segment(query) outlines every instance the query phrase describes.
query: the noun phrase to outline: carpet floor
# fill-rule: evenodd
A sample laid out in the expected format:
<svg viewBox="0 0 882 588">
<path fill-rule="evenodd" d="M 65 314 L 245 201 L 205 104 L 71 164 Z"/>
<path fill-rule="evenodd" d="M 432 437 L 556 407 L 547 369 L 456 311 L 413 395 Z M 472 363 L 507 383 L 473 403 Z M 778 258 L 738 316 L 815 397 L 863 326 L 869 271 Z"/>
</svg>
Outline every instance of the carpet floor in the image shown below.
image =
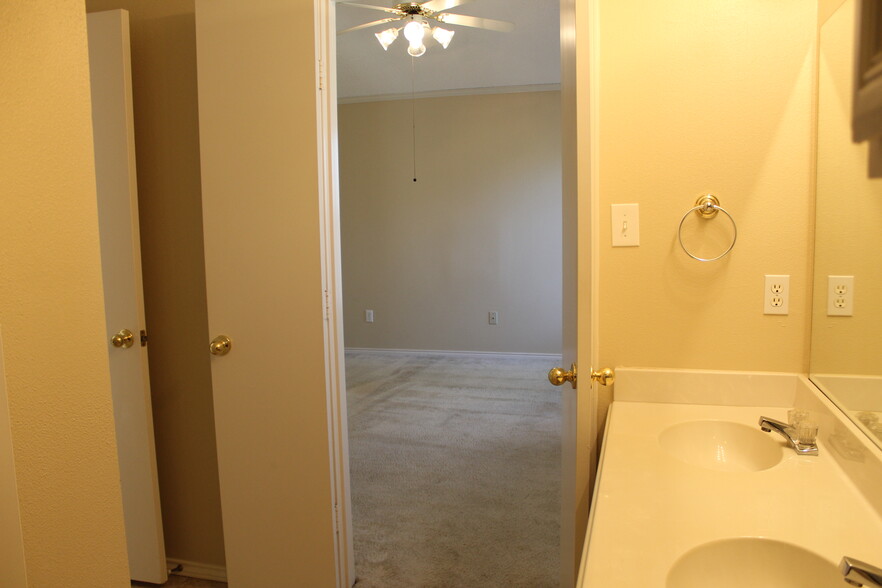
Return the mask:
<svg viewBox="0 0 882 588">
<path fill-rule="evenodd" d="M 346 355 L 351 480 L 357 588 L 482 587 L 550 587 L 559 585 L 560 556 L 560 442 L 561 420 L 559 393 L 544 380 L 550 364 L 549 359 L 522 356 L 413 354 L 349 351 Z"/>
</svg>

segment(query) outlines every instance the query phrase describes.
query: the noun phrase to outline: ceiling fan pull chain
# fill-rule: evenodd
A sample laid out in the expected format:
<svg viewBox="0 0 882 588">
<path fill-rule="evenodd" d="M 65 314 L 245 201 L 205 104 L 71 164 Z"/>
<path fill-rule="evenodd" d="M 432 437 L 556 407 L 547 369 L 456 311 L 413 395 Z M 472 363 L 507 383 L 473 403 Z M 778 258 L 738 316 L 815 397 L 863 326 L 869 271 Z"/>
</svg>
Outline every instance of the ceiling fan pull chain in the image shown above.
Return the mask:
<svg viewBox="0 0 882 588">
<path fill-rule="evenodd" d="M 413 171 L 413 182 L 417 182 L 416 171 L 416 159 L 415 120 L 415 57 L 411 56 L 412 82 L 412 149 Z"/>
</svg>

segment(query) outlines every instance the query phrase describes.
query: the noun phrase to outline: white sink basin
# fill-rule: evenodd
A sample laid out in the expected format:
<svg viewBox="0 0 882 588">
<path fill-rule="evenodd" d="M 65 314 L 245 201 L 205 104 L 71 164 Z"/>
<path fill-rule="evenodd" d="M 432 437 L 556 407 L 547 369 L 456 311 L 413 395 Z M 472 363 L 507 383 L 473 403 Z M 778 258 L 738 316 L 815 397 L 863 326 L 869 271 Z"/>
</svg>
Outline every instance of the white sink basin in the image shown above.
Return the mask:
<svg viewBox="0 0 882 588">
<path fill-rule="evenodd" d="M 841 574 L 835 565 L 812 552 L 791 544 L 763 538 L 732 538 L 704 544 L 688 552 L 679 558 L 668 574 L 666 588 L 673 588 L 836 588 L 846 585 Z"/>
<path fill-rule="evenodd" d="M 659 443 L 665 451 L 684 462 L 709 469 L 736 472 L 747 472 L 764 470 L 772 467 L 779 463 L 783 457 L 784 444 L 777 438 L 756 428 L 728 421 L 692 421 L 674 425 L 662 431 L 659 436 Z"/>
</svg>

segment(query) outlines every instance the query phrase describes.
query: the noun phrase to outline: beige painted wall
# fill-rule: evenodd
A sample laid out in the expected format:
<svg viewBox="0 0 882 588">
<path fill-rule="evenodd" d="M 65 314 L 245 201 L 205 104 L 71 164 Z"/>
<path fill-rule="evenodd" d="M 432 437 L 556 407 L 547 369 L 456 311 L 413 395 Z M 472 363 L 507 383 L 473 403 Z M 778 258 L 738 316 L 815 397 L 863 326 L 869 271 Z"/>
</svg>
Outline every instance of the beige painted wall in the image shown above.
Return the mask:
<svg viewBox="0 0 882 588">
<path fill-rule="evenodd" d="M 82 1 L 67 0 L 15 1 L 0 3 L 0 128 L 4 129 L 0 150 L 0 252 L 0 323 L 3 327 L 7 387 L 28 581 L 33 588 L 129 586 L 105 331 L 96 202 L 85 14 Z"/>
<path fill-rule="evenodd" d="M 600 277 L 600 364 L 614 366 L 794 371 L 806 371 L 811 294 L 812 202 L 812 111 L 817 5 L 803 0 L 718 2 L 675 1 L 662 3 L 600 0 Z M 705 264 L 686 257 L 677 243 L 677 224 L 701 193 L 714 192 L 738 223 L 738 242 L 732 254 L 719 261 Z M 641 247 L 611 248 L 609 204 L 640 203 Z M 762 315 L 763 274 L 791 275 L 790 316 Z M 709 233 L 726 228 L 722 215 L 708 224 Z M 708 235 L 708 242 L 724 248 L 726 235 Z M 723 250 L 707 248 L 705 256 Z"/>
<path fill-rule="evenodd" d="M 341 105 L 339 109 L 340 165 L 345 336 L 347 347 L 551 353 L 561 352 L 561 152 L 559 91 L 418 99 L 416 103 L 416 148 L 417 182 L 413 182 L 410 101 L 389 101 Z M 488 326 L 488 311 L 499 311 L 499 326 Z M 375 323 L 364 322 L 364 309 L 374 309 Z"/>
<path fill-rule="evenodd" d="M 851 139 L 855 5 L 853 0 L 849 0 L 822 26 L 819 67 L 817 209 L 818 216 L 816 228 L 814 325 L 812 343 L 812 372 L 882 375 L 882 347 L 879 342 L 882 331 L 882 276 L 879 253 L 882 249 L 882 180 L 868 178 L 869 143 L 854 144 Z M 855 279 L 854 317 L 827 317 L 827 275 L 853 275 Z"/>
<path fill-rule="evenodd" d="M 221 519 L 211 381 L 207 348 L 208 334 L 203 253 L 196 72 L 194 0 L 86 0 L 88 12 L 124 7 L 130 13 L 135 130 L 144 289 L 150 358 L 150 373 L 166 551 L 169 558 L 220 566 L 225 562 Z"/>
</svg>

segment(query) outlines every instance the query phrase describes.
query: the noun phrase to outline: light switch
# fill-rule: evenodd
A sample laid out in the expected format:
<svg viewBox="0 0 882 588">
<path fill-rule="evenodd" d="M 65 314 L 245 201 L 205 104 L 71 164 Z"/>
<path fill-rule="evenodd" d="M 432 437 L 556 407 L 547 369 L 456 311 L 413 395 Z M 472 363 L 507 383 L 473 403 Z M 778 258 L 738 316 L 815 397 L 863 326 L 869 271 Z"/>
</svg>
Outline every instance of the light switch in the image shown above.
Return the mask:
<svg viewBox="0 0 882 588">
<path fill-rule="evenodd" d="M 611 210 L 612 246 L 616 247 L 627 246 L 639 246 L 639 205 L 635 203 L 631 204 L 611 204 Z"/>
</svg>

